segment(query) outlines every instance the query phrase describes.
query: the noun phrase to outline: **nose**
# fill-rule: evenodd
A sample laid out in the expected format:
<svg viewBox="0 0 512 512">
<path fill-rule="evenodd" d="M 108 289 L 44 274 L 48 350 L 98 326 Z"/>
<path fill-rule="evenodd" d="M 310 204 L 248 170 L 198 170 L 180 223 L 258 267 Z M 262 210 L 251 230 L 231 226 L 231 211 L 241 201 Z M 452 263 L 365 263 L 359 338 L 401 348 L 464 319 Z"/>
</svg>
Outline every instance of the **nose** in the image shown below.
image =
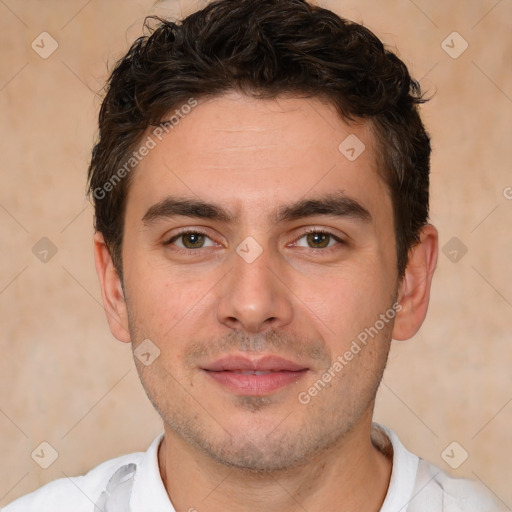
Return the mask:
<svg viewBox="0 0 512 512">
<path fill-rule="evenodd" d="M 293 309 L 291 299 L 292 292 L 286 284 L 284 269 L 280 268 L 277 261 L 273 261 L 269 250 L 267 249 L 255 260 L 249 263 L 237 254 L 233 255 L 234 265 L 218 289 L 218 296 L 216 309 L 218 321 L 231 328 L 254 333 L 259 333 L 284 326 L 290 323 L 293 317 Z"/>
</svg>

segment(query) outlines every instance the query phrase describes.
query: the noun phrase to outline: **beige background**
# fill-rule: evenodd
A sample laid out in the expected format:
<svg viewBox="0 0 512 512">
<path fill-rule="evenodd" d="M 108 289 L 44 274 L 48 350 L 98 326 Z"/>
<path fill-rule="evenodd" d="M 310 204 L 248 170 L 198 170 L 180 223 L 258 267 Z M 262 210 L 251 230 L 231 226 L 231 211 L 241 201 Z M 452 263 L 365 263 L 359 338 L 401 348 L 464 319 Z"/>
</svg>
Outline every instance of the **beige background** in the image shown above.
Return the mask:
<svg viewBox="0 0 512 512">
<path fill-rule="evenodd" d="M 86 169 L 95 133 L 100 90 L 109 69 L 140 33 L 142 20 L 150 12 L 179 16 L 193 10 L 198 4 L 174 1 L 112 0 L 0 0 L 0 221 L 2 237 L 0 248 L 0 369 L 0 506 L 60 476 L 82 474 L 105 459 L 145 448 L 161 428 L 160 420 L 145 397 L 134 368 L 129 347 L 116 341 L 109 332 L 102 308 L 92 253 L 92 207 L 85 198 Z M 469 458 L 453 473 L 481 479 L 503 502 L 512 507 L 511 465 L 512 449 L 512 285 L 511 240 L 512 202 L 503 194 L 512 184 L 511 116 L 512 112 L 512 3 L 508 0 L 443 1 L 409 0 L 324 0 L 321 4 L 368 26 L 399 53 L 434 99 L 422 109 L 434 143 L 432 179 L 432 222 L 439 228 L 442 248 L 454 236 L 467 247 L 467 254 L 454 263 L 441 251 L 428 320 L 415 340 L 394 344 L 378 401 L 376 418 L 396 430 L 408 448 L 450 471 L 440 453 L 455 440 L 469 453 Z M 41 469 L 30 454 L 44 440 L 58 451 L 58 459 L 47 469 Z M 444 51 L 441 44 L 455 30 L 470 44 L 467 50 L 455 60 Z M 44 30 L 58 42 L 58 50 L 44 60 L 30 46 Z M 31 250 L 42 237 L 48 237 L 58 250 L 45 264 Z M 461 457 L 461 448 L 454 449 L 453 460 Z M 454 51 L 460 50 L 461 40 L 454 39 Z"/>
</svg>

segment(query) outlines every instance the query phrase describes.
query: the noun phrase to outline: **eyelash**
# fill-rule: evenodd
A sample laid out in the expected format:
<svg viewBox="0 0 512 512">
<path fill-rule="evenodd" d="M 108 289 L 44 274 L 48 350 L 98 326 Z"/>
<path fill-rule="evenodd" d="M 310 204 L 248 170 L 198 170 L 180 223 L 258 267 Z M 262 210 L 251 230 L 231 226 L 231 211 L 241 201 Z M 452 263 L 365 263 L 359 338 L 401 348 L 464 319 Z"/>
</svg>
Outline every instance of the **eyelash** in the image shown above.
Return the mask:
<svg viewBox="0 0 512 512">
<path fill-rule="evenodd" d="M 338 245 L 346 245 L 345 241 L 328 230 L 316 228 L 310 228 L 299 236 L 293 243 L 294 244 L 299 240 L 312 233 L 326 235 L 335 240 L 338 244 L 324 248 L 317 248 L 309 247 L 310 250 L 319 251 L 326 253 L 336 249 Z M 176 234 L 167 241 L 164 245 L 173 245 L 173 242 L 186 235 L 191 234 L 203 235 L 213 241 L 208 235 L 207 233 L 198 229 L 193 230 L 185 230 Z M 197 254 L 199 249 L 204 249 L 204 246 L 196 249 L 190 249 L 174 246 L 173 250 L 182 254 Z"/>
</svg>

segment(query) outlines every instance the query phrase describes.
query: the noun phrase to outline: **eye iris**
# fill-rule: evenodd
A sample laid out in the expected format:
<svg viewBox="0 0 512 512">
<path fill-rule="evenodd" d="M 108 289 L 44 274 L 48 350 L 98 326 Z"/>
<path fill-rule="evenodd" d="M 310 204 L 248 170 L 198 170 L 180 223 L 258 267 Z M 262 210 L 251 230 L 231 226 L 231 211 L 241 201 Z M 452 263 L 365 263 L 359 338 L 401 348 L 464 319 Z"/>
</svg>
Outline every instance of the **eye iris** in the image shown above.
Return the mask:
<svg viewBox="0 0 512 512">
<path fill-rule="evenodd" d="M 188 233 L 184 235 L 183 236 L 183 245 L 187 248 L 199 248 L 203 246 L 205 240 L 205 236 L 199 233 Z"/>
<path fill-rule="evenodd" d="M 330 235 L 323 233 L 316 232 L 314 233 L 309 233 L 307 236 L 307 240 L 309 245 L 314 247 L 315 248 L 323 248 L 328 246 Z"/>
</svg>

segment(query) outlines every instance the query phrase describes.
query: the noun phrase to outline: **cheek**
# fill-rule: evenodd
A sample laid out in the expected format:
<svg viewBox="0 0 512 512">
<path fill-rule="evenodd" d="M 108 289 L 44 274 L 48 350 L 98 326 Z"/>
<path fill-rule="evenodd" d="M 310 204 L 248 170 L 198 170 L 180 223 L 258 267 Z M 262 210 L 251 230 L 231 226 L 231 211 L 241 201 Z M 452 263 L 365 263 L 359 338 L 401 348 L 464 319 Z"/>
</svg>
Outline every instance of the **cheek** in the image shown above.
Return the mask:
<svg viewBox="0 0 512 512">
<path fill-rule="evenodd" d="M 315 321 L 328 338 L 335 338 L 337 343 L 341 340 L 348 342 L 366 328 L 374 324 L 380 314 L 385 313 L 392 303 L 394 288 L 388 277 L 389 273 L 374 261 L 365 265 L 349 265 L 312 280 L 305 276 L 301 278 L 296 289 L 298 295 L 305 303 L 304 313 Z"/>
<path fill-rule="evenodd" d="M 174 336 L 188 326 L 192 327 L 197 325 L 193 318 L 203 314 L 208 297 L 208 291 L 212 286 L 210 273 L 202 273 L 200 279 L 185 275 L 166 263 L 158 263 L 145 261 L 142 257 L 138 258 L 134 256 L 131 265 L 126 265 L 126 274 L 127 291 L 130 301 L 130 312 L 133 313 L 132 319 L 136 327 L 149 331 L 156 337 L 165 339 Z M 181 322 L 186 318 L 188 322 Z"/>
</svg>

